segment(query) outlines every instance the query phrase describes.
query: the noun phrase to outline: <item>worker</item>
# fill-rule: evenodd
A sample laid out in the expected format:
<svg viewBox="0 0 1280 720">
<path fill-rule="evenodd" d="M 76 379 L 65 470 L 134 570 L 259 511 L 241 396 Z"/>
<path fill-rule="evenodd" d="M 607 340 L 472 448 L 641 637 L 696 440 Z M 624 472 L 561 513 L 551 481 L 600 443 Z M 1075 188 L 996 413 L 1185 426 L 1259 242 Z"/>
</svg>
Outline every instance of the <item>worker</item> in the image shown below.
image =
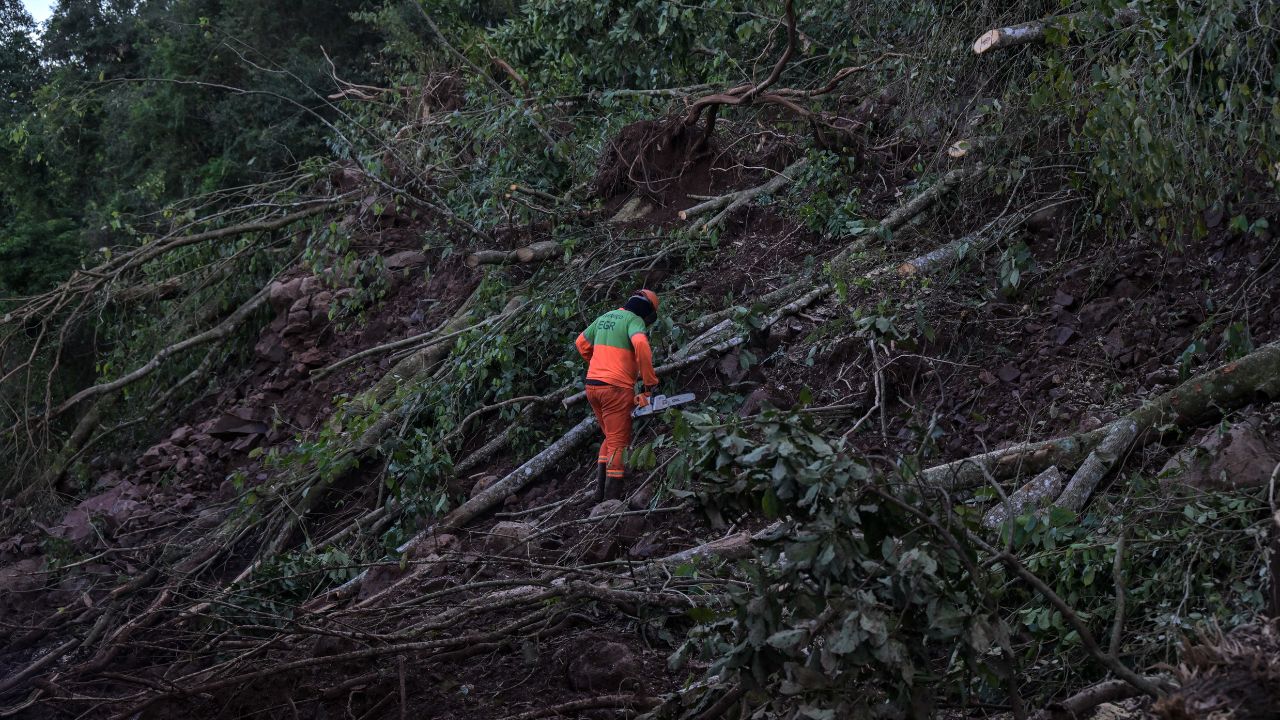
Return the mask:
<svg viewBox="0 0 1280 720">
<path fill-rule="evenodd" d="M 656 320 L 659 301 L 657 294 L 647 288 L 636 291 L 621 308 L 607 312 L 596 319 L 576 338 L 576 347 L 588 365 L 586 381 L 586 396 L 604 433 L 604 440 L 598 452 L 598 476 L 595 501 L 620 498 L 625 474 L 623 454 L 630 442 L 632 431 L 632 413 L 636 406 L 644 403 L 660 382 L 653 368 L 652 352 L 645 330 Z M 637 376 L 643 381 L 645 392 L 637 397 L 635 390 Z"/>
</svg>

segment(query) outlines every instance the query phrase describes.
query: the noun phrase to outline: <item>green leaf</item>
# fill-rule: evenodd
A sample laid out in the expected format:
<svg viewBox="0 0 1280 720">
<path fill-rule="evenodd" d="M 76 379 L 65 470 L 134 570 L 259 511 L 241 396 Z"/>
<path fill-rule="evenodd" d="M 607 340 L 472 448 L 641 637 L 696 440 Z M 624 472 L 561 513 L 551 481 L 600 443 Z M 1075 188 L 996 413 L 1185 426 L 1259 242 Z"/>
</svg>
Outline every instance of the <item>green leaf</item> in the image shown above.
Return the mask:
<svg viewBox="0 0 1280 720">
<path fill-rule="evenodd" d="M 805 629 L 793 628 L 779 631 L 772 634 L 766 640 L 767 644 L 783 652 L 793 654 L 806 644 L 809 632 Z"/>
<path fill-rule="evenodd" d="M 779 500 L 773 489 L 769 487 L 762 497 L 761 502 L 762 511 L 767 519 L 771 520 L 777 518 L 780 514 L 780 507 Z"/>
</svg>

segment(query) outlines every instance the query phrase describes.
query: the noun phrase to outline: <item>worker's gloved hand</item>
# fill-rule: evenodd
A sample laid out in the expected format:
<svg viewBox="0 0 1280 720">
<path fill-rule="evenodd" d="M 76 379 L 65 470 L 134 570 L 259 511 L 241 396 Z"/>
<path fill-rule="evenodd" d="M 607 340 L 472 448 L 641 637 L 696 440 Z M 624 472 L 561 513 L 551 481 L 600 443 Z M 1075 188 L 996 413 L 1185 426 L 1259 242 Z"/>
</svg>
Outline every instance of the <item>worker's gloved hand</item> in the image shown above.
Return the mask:
<svg viewBox="0 0 1280 720">
<path fill-rule="evenodd" d="M 634 396 L 634 403 L 637 408 L 642 408 L 649 405 L 650 393 L 646 392 L 643 392 Z"/>
</svg>

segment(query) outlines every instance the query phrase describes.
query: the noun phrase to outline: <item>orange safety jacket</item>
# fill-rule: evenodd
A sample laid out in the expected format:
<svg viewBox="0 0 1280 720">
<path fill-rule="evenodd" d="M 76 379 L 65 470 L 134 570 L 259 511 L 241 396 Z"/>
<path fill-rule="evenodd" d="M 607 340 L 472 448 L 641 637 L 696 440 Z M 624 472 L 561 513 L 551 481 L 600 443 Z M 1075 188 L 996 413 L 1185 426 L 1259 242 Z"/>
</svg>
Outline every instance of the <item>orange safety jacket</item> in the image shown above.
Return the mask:
<svg viewBox="0 0 1280 720">
<path fill-rule="evenodd" d="M 588 363 L 587 379 L 633 390 L 638 375 L 646 386 L 656 385 L 658 381 L 653 365 L 652 350 L 645 333 L 645 324 L 642 318 L 627 310 L 620 308 L 603 314 L 590 324 L 577 338 L 575 343 L 581 355 Z"/>
</svg>

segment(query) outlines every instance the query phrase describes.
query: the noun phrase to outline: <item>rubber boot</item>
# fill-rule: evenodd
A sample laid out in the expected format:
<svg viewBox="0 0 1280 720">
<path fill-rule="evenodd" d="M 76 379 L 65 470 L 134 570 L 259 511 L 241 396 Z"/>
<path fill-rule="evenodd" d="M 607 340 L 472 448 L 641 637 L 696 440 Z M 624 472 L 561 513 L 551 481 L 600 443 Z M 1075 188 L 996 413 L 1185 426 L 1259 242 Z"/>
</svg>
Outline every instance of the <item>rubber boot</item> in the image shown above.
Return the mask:
<svg viewBox="0 0 1280 720">
<path fill-rule="evenodd" d="M 608 481 L 607 474 L 607 463 L 598 463 L 597 481 L 595 491 L 593 497 L 593 503 L 597 504 L 601 502 L 605 499 L 606 491 L 606 486 Z"/>
<path fill-rule="evenodd" d="M 621 499 L 624 481 L 624 477 L 606 477 L 603 495 L 603 499 Z"/>
</svg>

